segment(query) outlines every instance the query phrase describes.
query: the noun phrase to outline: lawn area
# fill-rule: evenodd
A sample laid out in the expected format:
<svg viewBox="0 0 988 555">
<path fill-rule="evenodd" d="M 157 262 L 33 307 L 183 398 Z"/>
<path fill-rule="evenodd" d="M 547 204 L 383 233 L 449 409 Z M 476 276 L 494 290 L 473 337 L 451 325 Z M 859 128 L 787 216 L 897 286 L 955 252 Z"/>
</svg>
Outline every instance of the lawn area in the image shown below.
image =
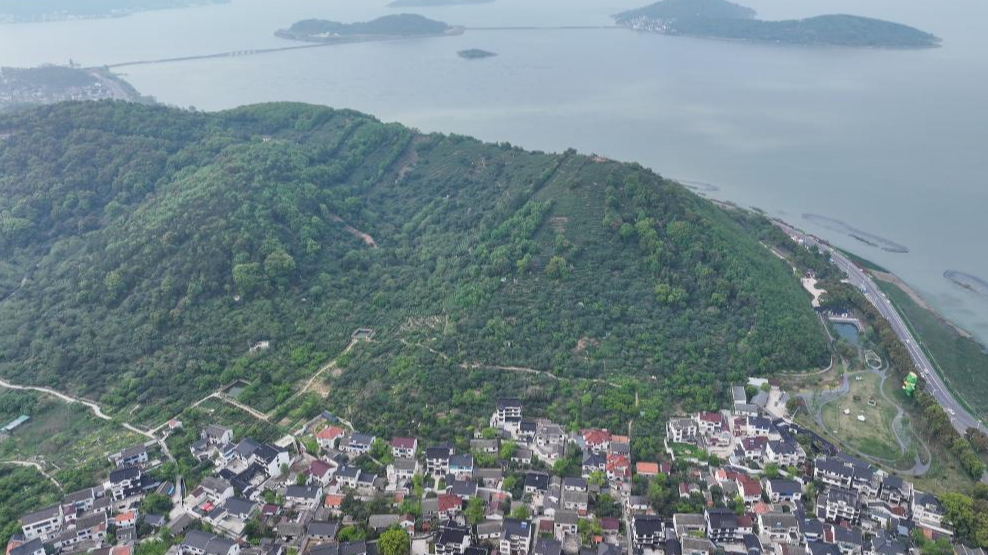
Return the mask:
<svg viewBox="0 0 988 555">
<path fill-rule="evenodd" d="M 701 459 L 705 460 L 708 456 L 707 453 L 695 445 L 684 443 L 670 443 L 669 448 L 673 453 L 675 458 L 678 460 L 682 458 L 691 459 L 689 458 Z"/>
<path fill-rule="evenodd" d="M 851 447 L 867 455 L 889 461 L 896 461 L 903 455 L 892 431 L 892 423 L 897 410 L 882 397 L 880 389 L 881 379 L 879 375 L 868 372 L 854 374 L 849 378 L 850 390 L 847 395 L 824 406 L 822 415 L 827 431 Z"/>
<path fill-rule="evenodd" d="M 30 420 L 14 432 L 10 438 L 0 443 L 0 460 L 32 460 L 44 463 L 49 472 L 64 485 L 67 491 L 89 486 L 106 477 L 110 469 L 106 454 L 147 441 L 144 437 L 125 430 L 117 424 L 96 418 L 89 409 L 77 404 L 70 404 L 39 393 L 0 389 L 0 419 L 5 423 L 20 414 L 29 416 Z"/>
<path fill-rule="evenodd" d="M 893 303 L 915 333 L 922 346 L 938 369 L 950 390 L 972 411 L 981 419 L 988 420 L 988 354 L 979 343 L 969 338 L 964 337 L 943 321 L 934 313 L 920 306 L 905 292 L 896 285 L 879 280 L 879 285 Z"/>
<path fill-rule="evenodd" d="M 914 444 L 920 441 L 928 445 L 932 456 L 931 466 L 927 474 L 921 477 L 911 478 L 918 489 L 938 494 L 950 492 L 970 492 L 974 482 L 961 468 L 955 456 L 950 452 L 941 448 L 936 442 L 928 441 L 922 431 L 907 425 L 906 430 L 911 433 Z M 922 422 L 922 418 L 916 411 L 917 407 L 911 399 L 905 395 L 899 384 L 889 379 L 885 385 L 886 393 L 898 403 L 906 412 L 907 423 L 916 422 Z M 925 461 L 926 457 L 925 450 L 921 449 L 921 453 Z"/>
</svg>

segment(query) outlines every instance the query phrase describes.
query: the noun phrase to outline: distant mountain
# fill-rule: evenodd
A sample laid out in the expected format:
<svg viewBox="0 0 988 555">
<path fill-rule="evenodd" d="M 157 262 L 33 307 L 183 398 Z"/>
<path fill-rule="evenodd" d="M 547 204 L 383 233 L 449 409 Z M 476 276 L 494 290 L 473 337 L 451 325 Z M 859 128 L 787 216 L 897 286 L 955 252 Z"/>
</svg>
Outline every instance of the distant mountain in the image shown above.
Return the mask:
<svg viewBox="0 0 988 555">
<path fill-rule="evenodd" d="M 787 44 L 856 47 L 902 48 L 922 48 L 939 46 L 940 39 L 931 34 L 902 24 L 851 15 L 826 15 L 799 20 L 767 21 L 755 19 L 755 12 L 745 7 L 722 0 L 666 0 L 649 6 L 616 14 L 614 17 L 618 24 L 637 30 L 669 34 L 736 40 L 746 40 Z"/>
<path fill-rule="evenodd" d="M 618 22 L 623 23 L 638 18 L 669 20 L 702 19 L 753 19 L 756 14 L 755 10 L 723 0 L 666 0 L 641 8 L 622 12 L 613 16 Z"/>
<path fill-rule="evenodd" d="M 308 19 L 294 23 L 289 29 L 281 30 L 276 33 L 280 37 L 303 41 L 322 42 L 359 37 L 406 37 L 443 35 L 451 32 L 454 28 L 444 23 L 413 14 L 398 14 L 385 16 L 367 22 L 347 23 L 316 19 Z"/>
<path fill-rule="evenodd" d="M 491 3 L 496 0 L 395 0 L 386 5 L 389 7 L 399 8 L 400 7 L 437 7 L 454 6 L 471 5 Z"/>
<path fill-rule="evenodd" d="M 221 4 L 227 3 L 231 0 L 0 0 L 0 23 L 11 23 L 111 17 L 121 17 L 144 11 L 180 8 L 195 6 Z"/>
</svg>

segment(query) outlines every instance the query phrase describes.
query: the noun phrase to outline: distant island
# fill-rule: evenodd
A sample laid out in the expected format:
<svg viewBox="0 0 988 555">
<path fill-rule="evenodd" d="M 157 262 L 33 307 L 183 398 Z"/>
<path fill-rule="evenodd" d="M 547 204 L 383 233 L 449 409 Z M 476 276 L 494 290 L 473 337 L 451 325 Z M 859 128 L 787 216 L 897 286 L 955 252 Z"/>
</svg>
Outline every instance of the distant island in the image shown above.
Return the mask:
<svg viewBox="0 0 988 555">
<path fill-rule="evenodd" d="M 0 0 L 0 23 L 17 23 L 121 17 L 145 11 L 181 8 L 229 3 L 229 0 L 62 0 Z"/>
<path fill-rule="evenodd" d="M 480 49 L 468 49 L 457 52 L 461 58 L 468 59 L 480 59 L 493 57 L 498 55 L 496 53 Z"/>
<path fill-rule="evenodd" d="M 308 19 L 296 22 L 288 29 L 279 30 L 274 34 L 282 38 L 301 41 L 327 43 L 435 36 L 447 36 L 463 33 L 463 28 L 450 26 L 445 23 L 414 14 L 400 14 L 381 17 L 367 22 L 345 23 L 316 19 Z"/>
<path fill-rule="evenodd" d="M 441 7 L 452 6 L 471 5 L 491 3 L 496 0 L 395 0 L 386 5 L 390 7 Z"/>
<path fill-rule="evenodd" d="M 757 19 L 755 10 L 723 0 L 665 0 L 645 7 L 620 13 L 613 16 L 617 23 L 630 29 L 672 35 L 779 43 L 784 44 L 884 48 L 927 48 L 939 46 L 940 38 L 912 27 L 887 21 L 844 14 L 819 16 L 798 20 L 768 21 Z"/>
<path fill-rule="evenodd" d="M 108 70 L 96 69 L 83 69 L 72 67 L 49 65 L 31 68 L 22 68 L 0 67 L 0 113 L 24 107 L 73 100 L 103 100 L 107 99 L 150 102 L 150 98 L 142 97 L 131 85 Z"/>
</svg>

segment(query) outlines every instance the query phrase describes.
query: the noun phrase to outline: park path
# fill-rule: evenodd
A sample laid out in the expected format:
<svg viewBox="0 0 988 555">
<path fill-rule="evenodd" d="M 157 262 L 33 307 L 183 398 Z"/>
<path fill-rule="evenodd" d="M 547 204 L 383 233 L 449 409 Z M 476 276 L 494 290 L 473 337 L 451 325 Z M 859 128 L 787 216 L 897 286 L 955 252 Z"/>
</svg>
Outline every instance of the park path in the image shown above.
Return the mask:
<svg viewBox="0 0 988 555">
<path fill-rule="evenodd" d="M 869 372 L 881 375 L 883 384 L 887 373 L 879 371 L 868 370 L 851 373 L 845 373 L 840 388 L 817 393 L 819 402 L 814 406 L 812 417 L 819 428 L 827 435 L 831 437 L 845 450 L 874 463 L 891 468 L 895 473 L 916 477 L 925 475 L 930 469 L 932 457 L 928 447 L 920 441 L 923 448 L 928 454 L 927 463 L 923 463 L 918 452 L 911 468 L 903 470 L 894 468 L 894 461 L 871 456 L 851 447 L 840 439 L 829 433 L 823 421 L 822 412 L 825 406 L 844 397 L 849 393 L 850 387 L 849 379 L 851 375 Z M 897 415 L 890 424 L 890 426 L 902 453 L 905 454 L 908 448 L 904 441 L 899 435 L 896 424 L 903 414 L 903 410 L 895 403 L 889 399 L 882 388 L 882 396 L 898 411 Z M 812 394 L 800 394 L 809 407 L 811 406 Z"/>
</svg>

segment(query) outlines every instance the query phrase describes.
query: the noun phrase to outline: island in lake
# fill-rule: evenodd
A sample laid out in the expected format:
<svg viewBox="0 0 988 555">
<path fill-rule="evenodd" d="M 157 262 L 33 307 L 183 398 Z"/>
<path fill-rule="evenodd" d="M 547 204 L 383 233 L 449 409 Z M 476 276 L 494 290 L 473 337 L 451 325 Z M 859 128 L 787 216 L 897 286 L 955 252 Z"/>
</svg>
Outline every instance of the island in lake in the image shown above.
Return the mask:
<svg viewBox="0 0 988 555">
<path fill-rule="evenodd" d="M 28 0 L 0 0 L 0 23 L 16 23 L 121 17 L 145 11 L 181 8 L 229 3 L 231 0 Z"/>
<path fill-rule="evenodd" d="M 941 40 L 933 35 L 912 27 L 887 21 L 844 14 L 819 16 L 798 20 L 769 21 L 757 19 L 755 10 L 723 0 L 665 0 L 645 7 L 620 13 L 613 16 L 618 24 L 636 30 L 672 35 L 804 45 L 887 48 L 926 48 L 939 46 Z"/>
<path fill-rule="evenodd" d="M 395 0 L 386 5 L 390 7 L 439 7 L 454 6 L 471 5 L 491 3 L 496 0 Z"/>
<path fill-rule="evenodd" d="M 464 28 L 451 26 L 416 14 L 400 14 L 381 17 L 367 22 L 345 23 L 316 19 L 308 19 L 297 22 L 288 29 L 279 30 L 274 34 L 282 38 L 307 42 L 330 43 L 438 36 L 446 36 L 462 34 Z"/>
<path fill-rule="evenodd" d="M 480 59 L 492 57 L 497 56 L 496 53 L 480 49 L 471 49 L 463 50 L 458 52 L 458 56 L 465 59 Z"/>
</svg>

